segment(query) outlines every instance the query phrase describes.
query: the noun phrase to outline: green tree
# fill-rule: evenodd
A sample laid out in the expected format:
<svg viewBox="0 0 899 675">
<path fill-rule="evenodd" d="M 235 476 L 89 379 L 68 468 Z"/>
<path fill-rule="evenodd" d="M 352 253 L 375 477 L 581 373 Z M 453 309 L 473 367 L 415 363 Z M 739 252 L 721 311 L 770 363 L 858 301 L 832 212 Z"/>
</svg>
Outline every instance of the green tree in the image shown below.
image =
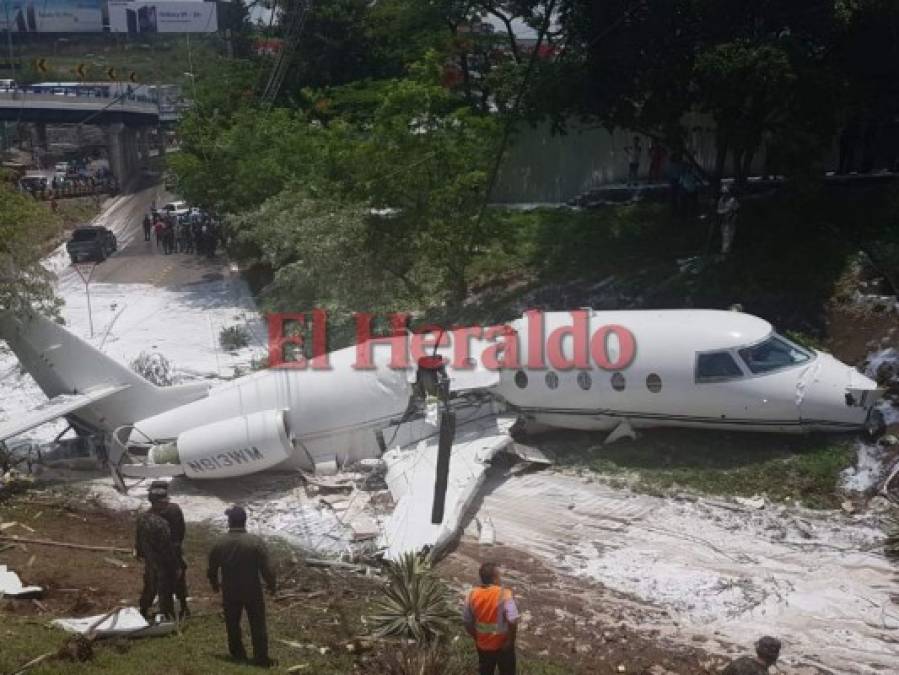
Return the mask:
<svg viewBox="0 0 899 675">
<path fill-rule="evenodd" d="M 43 247 L 57 230 L 59 224 L 45 206 L 36 202 L 32 199 L 5 186 L 0 186 L 0 309 L 18 311 L 28 307 L 51 313 L 58 309 L 59 303 L 53 291 L 53 275 L 41 263 Z"/>
<path fill-rule="evenodd" d="M 315 193 L 294 183 L 255 210 L 232 219 L 229 229 L 248 262 L 271 271 L 271 281 L 262 289 L 261 297 L 267 309 L 279 311 L 294 311 L 317 307 L 336 313 L 350 309 L 367 309 L 374 311 L 394 308 L 392 301 L 402 297 L 403 290 L 397 278 L 388 274 L 369 244 L 368 220 L 371 211 L 361 203 L 351 203 Z"/>
<path fill-rule="evenodd" d="M 738 41 L 713 46 L 699 55 L 695 63 L 696 81 L 702 93 L 701 108 L 712 115 L 716 122 L 717 178 L 723 174 L 726 155 L 731 150 L 734 158 L 734 173 L 740 183 L 745 182 L 753 159 L 762 142 L 764 133 L 771 131 L 789 115 L 790 95 L 796 76 L 789 58 L 783 49 L 772 45 L 757 46 L 745 41 Z"/>
<path fill-rule="evenodd" d="M 499 122 L 496 116 L 480 114 L 463 105 L 446 89 L 439 84 L 439 65 L 433 58 L 417 69 L 415 78 L 395 81 L 386 93 L 371 122 L 370 131 L 361 137 L 354 149 L 359 174 L 356 183 L 359 194 L 375 209 L 391 209 L 391 216 L 374 225 L 372 245 L 395 260 L 398 268 L 395 272 L 412 289 L 447 289 L 446 296 L 453 303 L 461 302 L 468 292 L 468 269 L 487 244 L 502 235 L 492 217 L 480 217 L 490 169 L 499 141 Z"/>
</svg>

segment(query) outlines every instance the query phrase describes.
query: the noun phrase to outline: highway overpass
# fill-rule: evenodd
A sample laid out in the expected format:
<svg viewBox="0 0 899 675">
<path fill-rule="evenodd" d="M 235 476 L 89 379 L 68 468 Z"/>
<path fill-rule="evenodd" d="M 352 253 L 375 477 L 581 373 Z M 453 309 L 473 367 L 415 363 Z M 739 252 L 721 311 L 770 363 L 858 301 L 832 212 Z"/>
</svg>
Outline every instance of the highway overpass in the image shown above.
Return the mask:
<svg viewBox="0 0 899 675">
<path fill-rule="evenodd" d="M 46 125 L 95 125 L 104 130 L 110 167 L 122 189 L 127 190 L 137 181 L 142 163 L 149 159 L 149 131 L 161 124 L 160 109 L 156 101 L 149 98 L 130 95 L 101 96 L 75 92 L 73 88 L 66 88 L 60 93 L 38 92 L 21 89 L 0 92 L 0 120 L 33 124 L 35 144 L 46 149 Z"/>
</svg>

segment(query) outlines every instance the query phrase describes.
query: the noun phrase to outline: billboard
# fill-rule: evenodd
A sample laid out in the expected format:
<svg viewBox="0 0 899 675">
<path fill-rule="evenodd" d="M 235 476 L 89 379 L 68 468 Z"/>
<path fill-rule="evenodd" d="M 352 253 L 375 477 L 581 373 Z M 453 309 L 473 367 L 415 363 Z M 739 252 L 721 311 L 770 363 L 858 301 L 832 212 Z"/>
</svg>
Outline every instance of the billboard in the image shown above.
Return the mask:
<svg viewBox="0 0 899 675">
<path fill-rule="evenodd" d="M 110 1 L 108 7 L 110 32 L 123 33 L 195 33 L 216 32 L 218 28 L 216 2 L 161 0 L 157 2 L 144 2 L 140 1 L 121 3 Z"/>
<path fill-rule="evenodd" d="M 101 4 L 105 4 L 105 0 L 0 0 L 3 5 L 0 9 L 0 30 L 23 33 L 86 32 L 99 32 L 103 30 Z"/>
</svg>

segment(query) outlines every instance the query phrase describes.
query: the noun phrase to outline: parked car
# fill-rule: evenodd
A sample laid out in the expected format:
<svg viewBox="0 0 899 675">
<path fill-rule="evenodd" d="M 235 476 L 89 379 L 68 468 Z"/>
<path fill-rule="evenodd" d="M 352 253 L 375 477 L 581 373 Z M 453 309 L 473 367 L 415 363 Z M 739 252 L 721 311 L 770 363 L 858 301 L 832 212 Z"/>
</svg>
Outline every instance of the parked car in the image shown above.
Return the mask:
<svg viewBox="0 0 899 675">
<path fill-rule="evenodd" d="M 179 201 L 168 202 L 163 206 L 162 211 L 163 215 L 170 216 L 174 216 L 177 218 L 186 215 L 190 213 L 190 209 L 186 201 Z"/>
<path fill-rule="evenodd" d="M 163 210 L 169 213 L 188 211 L 189 207 L 186 201 L 180 200 L 169 202 L 163 206 Z"/>
<path fill-rule="evenodd" d="M 42 175 L 26 175 L 18 181 L 22 190 L 33 193 L 42 191 L 48 188 L 48 179 Z"/>
<path fill-rule="evenodd" d="M 75 229 L 66 245 L 67 251 L 73 263 L 89 260 L 100 262 L 106 259 L 109 255 L 117 250 L 117 241 L 115 235 L 107 228 L 99 226 L 80 226 Z"/>
</svg>

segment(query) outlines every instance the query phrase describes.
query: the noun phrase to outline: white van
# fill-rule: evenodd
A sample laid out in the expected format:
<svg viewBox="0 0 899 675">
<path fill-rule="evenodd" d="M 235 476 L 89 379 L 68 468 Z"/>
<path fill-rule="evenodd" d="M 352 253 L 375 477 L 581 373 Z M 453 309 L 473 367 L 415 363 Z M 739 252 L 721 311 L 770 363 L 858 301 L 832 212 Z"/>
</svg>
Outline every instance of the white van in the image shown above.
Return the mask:
<svg viewBox="0 0 899 675">
<path fill-rule="evenodd" d="M 189 214 L 189 207 L 187 202 L 179 200 L 167 203 L 164 205 L 162 210 L 165 215 L 170 215 L 179 216 Z"/>
</svg>

